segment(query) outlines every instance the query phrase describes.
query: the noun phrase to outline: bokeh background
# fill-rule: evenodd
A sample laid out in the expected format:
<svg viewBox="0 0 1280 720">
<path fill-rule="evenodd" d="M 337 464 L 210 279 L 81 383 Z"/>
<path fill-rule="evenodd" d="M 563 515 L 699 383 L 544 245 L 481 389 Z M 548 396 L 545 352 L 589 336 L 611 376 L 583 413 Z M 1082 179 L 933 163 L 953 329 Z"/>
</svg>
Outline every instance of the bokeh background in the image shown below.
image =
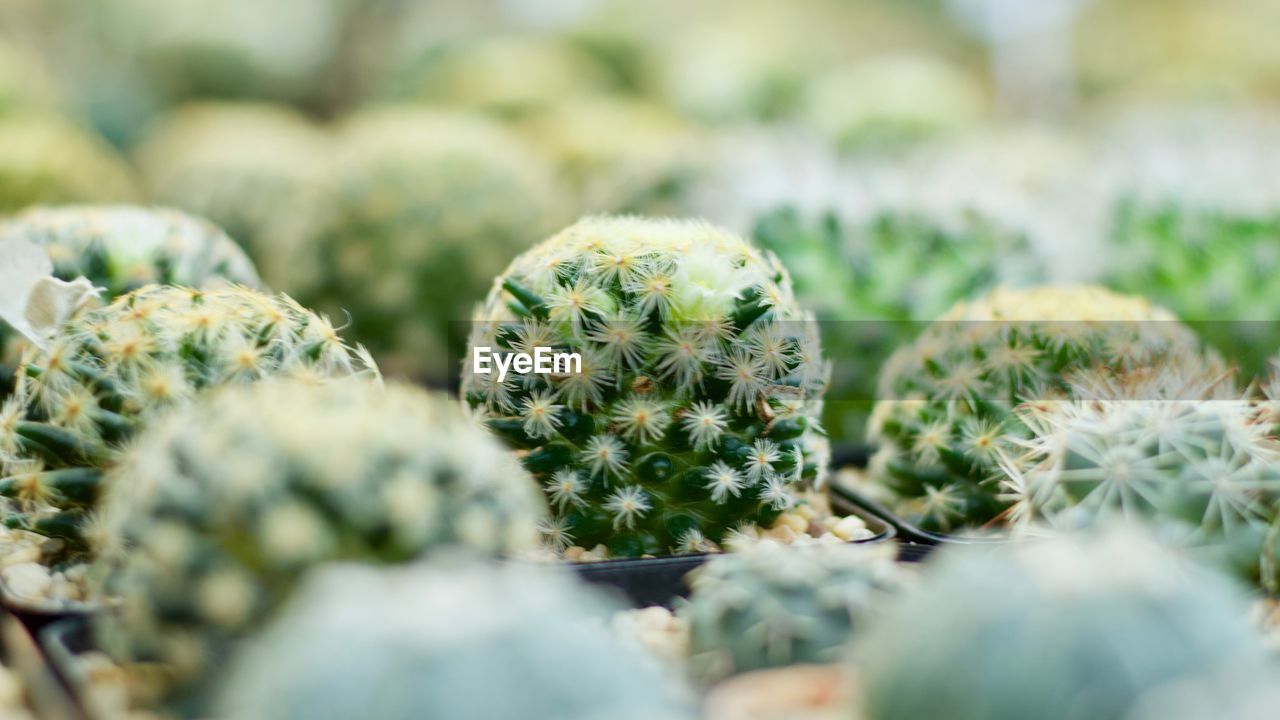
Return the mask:
<svg viewBox="0 0 1280 720">
<path fill-rule="evenodd" d="M 276 0 L 3 0 L 0 4 L 0 214 L 40 204 L 133 202 L 174 206 L 213 219 L 249 250 L 269 284 L 333 315 L 394 375 L 442 383 L 459 325 L 510 257 L 586 213 L 625 213 L 700 217 L 753 237 L 784 259 L 798 293 L 820 316 L 836 371 L 827 422 L 836 439 L 860 437 L 876 370 L 889 350 L 953 303 L 999 284 L 1090 280 L 1146 295 L 1198 323 L 1249 371 L 1278 345 L 1268 322 L 1280 316 L 1280 149 L 1272 107 L 1280 97 L 1280 3 L 1264 0 Z"/>
</svg>

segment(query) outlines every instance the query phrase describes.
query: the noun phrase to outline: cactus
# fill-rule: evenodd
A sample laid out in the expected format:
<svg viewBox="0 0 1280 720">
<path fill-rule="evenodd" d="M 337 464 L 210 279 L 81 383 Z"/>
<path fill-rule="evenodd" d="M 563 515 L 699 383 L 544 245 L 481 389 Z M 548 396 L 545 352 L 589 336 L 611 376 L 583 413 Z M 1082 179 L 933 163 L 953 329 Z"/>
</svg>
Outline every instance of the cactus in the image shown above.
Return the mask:
<svg viewBox="0 0 1280 720">
<path fill-rule="evenodd" d="M 334 567 L 310 581 L 277 622 L 241 650 L 220 695 L 221 717 L 311 720 L 375 715 L 386 720 L 420 719 L 425 708 L 439 720 L 482 718 L 493 720 L 619 720 L 686 719 L 694 717 L 689 693 L 639 651 L 615 643 L 599 622 L 615 607 L 611 599 L 550 569 L 437 563 L 393 572 L 356 566 Z"/>
<path fill-rule="evenodd" d="M 142 178 L 152 199 L 207 217 L 218 224 L 247 249 L 270 284 L 288 290 L 281 280 L 315 273 L 304 268 L 317 262 L 311 242 L 320 227 L 331 185 L 327 162 L 328 137 L 304 117 L 283 106 L 249 103 L 201 103 L 185 106 L 164 117 L 148 131 L 136 153 Z"/>
<path fill-rule="evenodd" d="M 699 133 L 665 108 L 639 100 L 604 97 L 564 101 L 549 105 L 531 116 L 526 123 L 533 139 L 554 152 L 587 213 L 635 213 L 659 216 L 677 215 L 690 207 L 690 190 L 705 170 L 706 160 L 702 151 Z"/>
<path fill-rule="evenodd" d="M 179 284 L 192 287 L 209 287 L 234 283 L 257 287 L 260 283 L 254 268 L 237 246 L 218 228 L 205 221 L 173 211 L 160 209 L 145 210 L 124 206 L 37 207 L 0 222 L 0 241 L 19 237 L 46 249 L 53 262 L 53 276 L 68 281 L 83 277 L 104 290 L 109 297 L 115 297 L 152 283 Z M 6 395 L 13 388 L 13 376 L 26 343 L 0 322 L 0 396 Z"/>
<path fill-rule="evenodd" d="M 1111 238 L 1105 275 L 1108 284 L 1126 292 L 1141 292 L 1174 311 L 1241 368 L 1242 377 L 1263 377 L 1271 349 L 1280 344 L 1276 323 L 1280 316 L 1272 299 L 1271 280 L 1280 269 L 1280 196 L 1273 181 L 1280 162 L 1280 149 L 1275 142 L 1278 124 L 1216 118 L 1212 124 L 1185 118 L 1135 121 L 1128 137 L 1104 146 L 1111 160 L 1098 168 L 1096 183 L 1111 214 Z"/>
<path fill-rule="evenodd" d="M 923 55 L 879 56 L 837 66 L 818 74 L 805 88 L 800 111 L 805 123 L 819 130 L 845 152 L 894 152 L 977 123 L 986 110 L 984 92 L 977 79 L 960 66 Z"/>
<path fill-rule="evenodd" d="M 826 372 L 813 319 L 794 302 L 786 272 L 776 262 L 736 236 L 699 222 L 602 217 L 584 219 L 517 258 L 496 281 L 487 299 L 477 310 L 461 385 L 465 399 L 514 447 L 548 494 L 557 520 L 550 538 L 560 547 L 605 545 L 615 557 L 704 550 L 742 522 L 765 526 L 794 503 L 796 488 L 823 482 L 828 449 L 818 421 Z M 578 357 L 550 375 L 477 373 L 474 361 L 481 352 L 533 354 L 539 346 Z"/>
<path fill-rule="evenodd" d="M 1033 433 L 1009 462 L 1002 491 L 1011 504 L 1010 519 L 1023 528 L 1037 522 L 1067 528 L 1095 524 L 1117 517 L 1150 519 L 1163 527 L 1166 536 L 1203 554 L 1273 594 L 1280 592 L 1280 573 L 1276 566 L 1280 527 L 1280 448 L 1270 423 L 1261 422 L 1256 405 L 1248 397 L 1186 399 L 1190 392 L 1143 386 L 1168 382 L 1164 376 L 1137 383 L 1138 387 L 1116 388 L 1110 380 L 1087 377 L 1072 384 L 1103 386 L 1107 400 L 1053 403 L 1025 408 L 1019 415 Z M 1078 397 L 1099 396 L 1097 391 L 1084 386 L 1070 393 Z"/>
<path fill-rule="evenodd" d="M 1018 453 L 1018 443 L 1035 435 L 1016 408 L 1078 398 L 1072 379 L 1088 371 L 1105 370 L 1120 383 L 1148 372 L 1192 382 L 1220 380 L 1226 371 L 1216 354 L 1205 350 L 1194 333 L 1167 311 L 1143 300 L 1090 286 L 1047 286 L 1023 291 L 1001 288 L 975 301 L 960 303 L 921 333 L 914 343 L 897 351 L 883 369 L 868 438 L 879 447 L 871 462 L 870 485 L 903 517 L 928 529 L 974 528 L 1008 522 L 1015 503 L 1006 495 L 1004 460 Z"/>
<path fill-rule="evenodd" d="M 105 649 L 123 660 L 162 663 L 175 684 L 169 690 L 175 698 L 197 688 L 220 667 L 230 644 L 252 631 L 287 599 L 307 568 L 335 560 L 404 563 L 432 553 L 468 553 L 492 557 L 537 547 L 536 526 L 546 511 L 543 499 L 512 457 L 450 402 L 410 387 L 361 382 L 330 383 L 268 382 L 214 392 L 146 431 L 115 470 L 101 518 L 99 546 L 107 596 L 121 598 L 121 613 L 105 617 L 96 629 Z"/>
<path fill-rule="evenodd" d="M 352 337 L 368 345 L 388 373 L 442 381 L 448 374 L 445 359 L 449 346 L 461 349 L 471 306 L 484 295 L 491 278 L 515 255 L 539 237 L 544 225 L 558 222 L 552 164 L 523 143 L 516 134 L 482 117 L 413 108 L 384 108 L 363 113 L 350 120 L 340 134 L 336 173 L 340 183 L 330 209 L 335 218 L 319 237 L 311 254 L 322 259 L 321 274 L 310 284 L 305 277 L 284 282 L 311 304 L 333 312 L 349 312 Z"/>
<path fill-rule="evenodd" d="M 713 559 L 693 575 L 691 599 L 678 613 L 689 624 L 691 668 L 703 682 L 714 682 L 732 674 L 805 663 L 832 663 L 843 659 L 853 631 L 868 621 L 883 597 L 898 590 L 903 583 L 903 572 L 893 562 L 896 551 L 892 546 L 823 545 L 793 548 L 766 545 Z"/>
<path fill-rule="evenodd" d="M 495 34 L 436 45 L 424 51 L 404 50 L 400 65 L 390 71 L 387 91 L 397 97 L 492 112 L 501 115 L 521 115 L 567 98 L 579 98 L 603 94 L 612 90 L 613 80 L 590 53 L 559 37 L 526 33 L 522 34 Z M 512 74 L 511 68 L 521 68 L 518 74 Z"/>
<path fill-rule="evenodd" d="M 85 523 L 95 512 L 105 473 L 119 461 L 121 448 L 162 411 L 188 402 L 197 392 L 216 386 L 247 383 L 274 376 L 300 376 L 316 379 L 378 373 L 364 351 L 351 351 L 326 320 L 284 296 L 269 296 L 241 287 L 202 290 L 153 284 L 123 296 L 102 307 L 85 309 L 70 316 L 46 348 L 31 347 L 19 369 L 17 392 L 0 409 L 0 459 L 8 476 L 0 482 L 0 494 L 15 500 L 15 512 L 5 519 L 7 525 L 63 540 L 67 559 L 79 558 L 86 551 Z"/>
<path fill-rule="evenodd" d="M 6 214 L 34 204 L 131 201 L 137 197 L 135 182 L 129 167 L 103 140 L 87 131 L 56 117 L 24 113 L 16 113 L 0 117 L 0 214 Z"/>
<path fill-rule="evenodd" d="M 1115 531 L 1094 538 L 1003 545 L 989 548 L 957 547 L 941 551 L 918 585 L 904 594 L 858 645 L 865 688 L 865 716 L 885 720 L 943 717 L 953 720 L 997 720 L 1034 717 L 1049 720 L 1121 720 L 1155 693 L 1209 680 L 1217 682 L 1201 687 L 1230 695 L 1275 679 L 1256 632 L 1245 619 L 1247 608 L 1237 588 L 1225 578 L 1186 562 L 1141 534 Z"/>
</svg>

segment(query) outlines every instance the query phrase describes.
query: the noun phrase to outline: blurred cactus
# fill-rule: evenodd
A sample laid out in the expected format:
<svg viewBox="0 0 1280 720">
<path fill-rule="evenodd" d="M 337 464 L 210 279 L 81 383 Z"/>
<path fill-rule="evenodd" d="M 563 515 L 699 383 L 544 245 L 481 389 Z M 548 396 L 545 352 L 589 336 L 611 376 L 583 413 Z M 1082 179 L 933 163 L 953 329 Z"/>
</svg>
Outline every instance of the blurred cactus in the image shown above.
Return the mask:
<svg viewBox="0 0 1280 720">
<path fill-rule="evenodd" d="M 246 646 L 236 660 L 220 698 L 221 717 L 303 720 L 375 716 L 383 720 L 420 719 L 425 708 L 438 720 L 656 720 L 685 720 L 694 716 L 690 694 L 662 673 L 656 662 L 639 651 L 615 643 L 599 623 L 615 607 L 609 599 L 549 569 L 434 564 L 392 572 L 354 566 L 333 568 L 311 580 L 277 622 Z"/>
<path fill-rule="evenodd" d="M 232 644 L 261 625 L 287 600 L 306 569 L 335 560 L 401 564 L 433 553 L 499 556 L 537 546 L 536 524 L 546 509 L 533 484 L 510 455 L 445 399 L 407 386 L 352 382 L 323 385 L 284 382 L 215 392 L 146 431 L 115 470 L 101 521 L 105 592 L 122 603 L 118 612 L 102 616 L 96 632 L 105 649 L 124 661 L 163 663 L 173 685 L 166 694 L 181 704 L 183 695 L 200 707 Z M 414 596 L 417 614 L 448 625 L 454 619 L 423 611 L 426 596 Z M 357 607 L 377 624 L 388 617 L 363 603 Z M 350 626 L 328 628 L 325 637 L 344 630 L 368 638 Z M 515 604 L 529 590 L 502 599 Z M 455 599 L 456 585 L 441 586 Z"/>
<path fill-rule="evenodd" d="M 160 209 L 148 210 L 124 206 L 35 207 L 0 223 L 0 240 L 24 239 L 46 249 L 54 265 L 54 277 L 69 281 L 83 276 L 112 299 L 151 283 L 176 284 L 197 288 L 231 284 L 255 286 L 261 284 L 250 260 L 220 229 L 206 221 L 173 211 Z M 0 322 L 0 397 L 13 388 L 13 376 L 27 343 Z"/>
<path fill-rule="evenodd" d="M 956 64 L 925 55 L 888 55 L 834 67 L 821 73 L 808 83 L 804 91 L 800 112 L 805 122 L 833 140 L 839 149 L 849 152 L 894 152 L 926 140 L 976 124 L 984 114 L 986 102 L 983 89 L 977 79 Z"/>
<path fill-rule="evenodd" d="M 553 166 L 514 133 L 482 117 L 406 107 L 369 110 L 354 117 L 341 129 L 336 164 L 337 192 L 328 209 L 332 220 L 310 252 L 320 260 L 321 274 L 315 277 L 282 278 L 280 283 L 335 314 L 350 313 L 352 336 L 370 347 L 388 373 L 442 381 L 447 375 L 447 348 L 461 349 L 472 304 L 482 298 L 492 279 L 509 260 L 560 221 L 558 205 L 563 199 L 555 187 Z"/>
<path fill-rule="evenodd" d="M 0 116 L 17 111 L 51 110 L 64 98 L 60 97 L 61 89 L 41 58 L 0 38 Z"/>
<path fill-rule="evenodd" d="M 1172 388 L 1179 380 L 1210 387 L 1227 373 L 1215 353 L 1206 352 L 1195 334 L 1167 311 L 1140 298 L 1120 295 L 1093 286 L 1047 286 L 1023 291 L 1000 288 L 977 300 L 958 304 L 920 334 L 914 343 L 897 351 L 883 368 L 868 439 L 879 446 L 870 469 L 871 490 L 883 495 L 898 514 L 928 529 L 945 530 L 1007 523 L 1017 508 L 1006 486 L 1007 461 L 1038 428 L 1026 423 L 1018 408 L 1097 396 L 1080 391 L 1090 386 L 1077 383 L 1083 373 L 1096 372 L 1118 385 L 1151 374 L 1163 375 Z"/>
<path fill-rule="evenodd" d="M 1180 391 L 1174 399 L 1159 397 L 1170 394 L 1157 386 L 1169 380 L 1160 376 L 1117 388 L 1111 379 L 1093 375 L 1074 382 L 1078 386 L 1092 380 L 1096 387 L 1077 387 L 1072 394 L 1089 401 L 1052 403 L 1023 410 L 1019 415 L 1033 433 L 1007 466 L 1008 478 L 1000 483 L 1012 524 L 1024 525 L 1039 522 L 1066 528 L 1097 524 L 1115 518 L 1148 518 L 1161 526 L 1166 537 L 1189 547 L 1273 594 L 1280 592 L 1280 571 L 1276 564 L 1280 543 L 1280 450 L 1270 423 L 1261 422 L 1255 404 L 1245 397 L 1189 399 Z"/>
<path fill-rule="evenodd" d="M 844 659 L 854 629 L 867 623 L 883 597 L 897 591 L 904 582 L 903 573 L 893 562 L 897 550 L 891 546 L 822 545 L 796 548 L 764 546 L 715 558 L 693 574 L 691 599 L 678 611 L 690 628 L 690 663 L 695 675 L 704 682 L 715 682 L 733 674 L 797 664 L 838 662 Z"/>
<path fill-rule="evenodd" d="M 1267 358 L 1280 343 L 1280 309 L 1272 299 L 1271 281 L 1280 269 L 1280 144 L 1275 139 L 1280 126 L 1274 117 L 1169 114 L 1140 116 L 1122 124 L 1102 146 L 1107 161 L 1098 165 L 1093 178 L 1112 215 L 1112 230 L 1105 279 L 1124 291 L 1143 293 L 1177 312 L 1239 367 L 1244 380 L 1265 374 Z"/>
<path fill-rule="evenodd" d="M 558 36 L 531 34 L 493 34 L 447 42 L 428 49 L 405 51 L 406 60 L 390 75 L 388 92 L 396 98 L 421 100 L 508 115 L 518 115 L 556 102 L 608 92 L 614 86 L 609 72 L 587 51 Z"/>
<path fill-rule="evenodd" d="M 556 547 L 605 545 L 614 556 L 704 551 L 742 523 L 765 526 L 794 503 L 798 486 L 822 484 L 828 450 L 819 423 L 826 372 L 814 322 L 793 299 L 785 270 L 738 237 L 699 222 L 622 218 L 586 218 L 517 258 L 497 280 L 486 302 L 477 309 L 462 386 L 463 396 L 515 448 L 551 498 L 556 520 L 546 531 Z M 548 374 L 477 374 L 471 360 L 481 346 L 501 355 L 544 347 L 577 354 L 581 362 Z"/>
<path fill-rule="evenodd" d="M 136 152 L 142 177 L 152 199 L 208 217 L 222 227 L 249 251 L 272 286 L 291 292 L 280 280 L 309 272 L 305 268 L 319 262 L 311 243 L 322 224 L 332 183 L 327 162 L 328 137 L 304 117 L 283 106 L 247 103 L 203 103 L 188 105 L 165 117 L 147 133 Z"/>
<path fill-rule="evenodd" d="M 680 215 L 689 210 L 689 191 L 706 167 L 698 131 L 665 108 L 642 100 L 613 97 L 573 100 L 555 103 L 532 115 L 526 124 L 532 138 L 541 146 L 549 148 L 558 160 L 585 213 L 633 213 L 660 216 Z"/>
<path fill-rule="evenodd" d="M 0 214 L 10 213 L 35 204 L 132 201 L 138 196 L 132 172 L 123 159 L 100 138 L 58 117 L 23 113 L 0 116 Z"/>
<path fill-rule="evenodd" d="M 6 525 L 63 540 L 66 556 L 76 558 L 87 550 L 85 531 L 103 490 L 103 474 L 118 462 L 121 447 L 164 410 L 187 403 L 199 391 L 222 385 L 247 383 L 274 376 L 298 376 L 316 379 L 378 372 L 363 352 L 350 350 L 327 321 L 284 296 L 268 296 L 240 286 L 202 290 L 153 284 L 123 296 L 105 306 L 81 310 L 66 321 L 46 348 L 31 347 L 19 369 L 17 391 L 0 409 L 0 459 L 8 476 L 0 482 L 0 493 L 16 501 Z"/>
<path fill-rule="evenodd" d="M 866 685 L 866 716 L 878 720 L 942 718 L 953 720 L 996 720 L 1034 717 L 1049 720 L 1124 720 L 1149 697 L 1190 684 L 1223 699 L 1275 681 L 1274 671 L 1245 615 L 1247 608 L 1236 587 L 1225 579 L 1186 563 L 1137 533 L 1113 532 L 1094 539 L 1013 544 L 991 548 L 956 547 L 942 551 L 919 585 L 905 593 L 858 646 Z"/>
</svg>

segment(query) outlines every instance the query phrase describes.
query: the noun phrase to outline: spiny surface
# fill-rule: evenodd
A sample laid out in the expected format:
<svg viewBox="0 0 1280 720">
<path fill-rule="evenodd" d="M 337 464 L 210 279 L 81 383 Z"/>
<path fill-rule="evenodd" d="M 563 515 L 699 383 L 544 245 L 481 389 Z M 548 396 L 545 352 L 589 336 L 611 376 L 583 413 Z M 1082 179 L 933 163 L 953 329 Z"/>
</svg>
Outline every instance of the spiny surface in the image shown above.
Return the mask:
<svg viewBox="0 0 1280 720">
<path fill-rule="evenodd" d="M 546 489 L 556 516 L 546 535 L 556 547 L 605 545 L 617 556 L 703 551 L 741 523 L 765 525 L 795 502 L 795 487 L 822 482 L 828 452 L 818 420 L 827 371 L 813 319 L 794 302 L 785 269 L 737 237 L 699 222 L 609 217 L 585 219 L 517 258 L 477 310 L 462 385 L 466 401 L 521 454 L 525 465 Z M 534 352 L 537 346 L 579 355 L 582 364 L 549 374 L 476 374 L 470 360 L 481 346 L 499 353 Z"/>
</svg>

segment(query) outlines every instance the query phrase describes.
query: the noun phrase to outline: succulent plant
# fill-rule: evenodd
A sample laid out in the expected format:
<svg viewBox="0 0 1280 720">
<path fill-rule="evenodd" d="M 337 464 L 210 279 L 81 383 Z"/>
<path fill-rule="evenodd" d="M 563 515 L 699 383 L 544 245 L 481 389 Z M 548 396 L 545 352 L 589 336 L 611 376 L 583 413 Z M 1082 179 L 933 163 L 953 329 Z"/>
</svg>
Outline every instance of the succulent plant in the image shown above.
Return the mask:
<svg viewBox="0 0 1280 720">
<path fill-rule="evenodd" d="M 839 662 L 845 658 L 853 631 L 869 621 L 883 597 L 897 591 L 904 582 L 903 571 L 893 563 L 896 550 L 893 546 L 820 545 L 794 548 L 765 545 L 745 551 L 719 556 L 695 572 L 691 579 L 692 595 L 678 613 L 688 624 L 690 635 L 690 663 L 695 675 L 705 682 L 714 682 L 733 674 L 798 664 Z"/>
<path fill-rule="evenodd" d="M 983 89 L 976 78 L 963 67 L 926 55 L 895 55 L 874 57 L 835 66 L 818 74 L 805 88 L 800 112 L 805 122 L 833 140 L 840 149 L 849 152 L 894 152 L 978 122 L 986 109 Z"/>
<path fill-rule="evenodd" d="M 402 563 L 434 554 L 504 555 L 538 547 L 537 524 L 546 511 L 544 501 L 510 454 L 449 401 L 410 387 L 354 381 L 321 385 L 298 382 L 271 382 L 214 392 L 144 432 L 115 471 L 101 521 L 101 563 L 106 566 L 104 592 L 121 600 L 120 613 L 104 617 L 97 630 L 105 648 L 121 660 L 163 664 L 173 682 L 172 698 L 199 691 L 221 666 L 229 646 L 262 624 L 290 595 L 307 569 L 328 562 Z M 378 622 L 386 618 L 377 611 L 368 616 Z"/>
<path fill-rule="evenodd" d="M 1109 379 L 1090 387 L 1073 388 L 1073 395 L 1089 399 L 1027 407 L 1018 414 L 1032 433 L 1006 465 L 1007 478 L 1000 485 L 1011 504 L 1011 521 L 1026 528 L 1038 523 L 1067 528 L 1099 524 L 1118 517 L 1149 520 L 1161 527 L 1166 537 L 1202 554 L 1273 594 L 1280 592 L 1280 569 L 1276 568 L 1280 544 L 1280 448 L 1271 425 L 1248 396 L 1192 398 L 1210 387 L 1195 391 L 1149 387 L 1169 380 L 1160 376 L 1127 388 L 1117 388 Z"/>
<path fill-rule="evenodd" d="M 793 208 L 782 207 L 758 217 L 753 236 L 762 247 L 775 252 L 791 272 L 798 297 L 816 312 L 823 323 L 824 341 L 833 357 L 842 358 L 835 368 L 824 421 L 834 441 L 857 442 L 862 438 L 875 394 L 875 373 L 895 349 L 912 341 L 922 328 L 956 302 L 990 290 L 1006 279 L 1017 278 L 1026 283 L 1040 277 L 1038 262 L 1030 250 L 1027 234 L 975 209 L 952 224 L 925 209 L 885 208 L 866 217 L 843 221 L 833 210 L 820 217 L 809 217 Z"/>
<path fill-rule="evenodd" d="M 232 284 L 261 285 L 253 265 L 234 242 L 218 228 L 204 220 L 169 210 L 104 205 L 86 206 L 35 207 L 0 222 L 0 241 L 21 238 L 45 249 L 53 263 L 53 276 L 68 281 L 83 277 L 104 290 L 108 297 L 115 297 L 152 283 L 177 284 L 192 287 L 209 287 Z M 13 376 L 26 343 L 0 322 L 0 396 L 13 388 Z"/>
<path fill-rule="evenodd" d="M 310 580 L 277 621 L 238 653 L 220 697 L 220 717 L 314 720 L 374 715 L 385 720 L 420 718 L 425 707 L 440 720 L 483 718 L 495 720 L 638 720 L 693 718 L 690 694 L 640 651 L 615 643 L 601 623 L 615 607 L 612 599 L 552 569 L 437 562 L 395 571 L 347 565 L 328 569 Z"/>
<path fill-rule="evenodd" d="M 945 549 L 927 568 L 922 582 L 903 595 L 859 644 L 865 688 L 865 715 L 876 720 L 941 717 L 957 720 L 993 720 L 1034 717 L 1049 720 L 1124 720 L 1150 696 L 1194 683 L 1203 690 L 1230 695 L 1275 682 L 1274 672 L 1246 615 L 1247 608 L 1236 586 L 1225 578 L 1187 562 L 1137 532 L 1111 532 L 1093 538 Z"/>
<path fill-rule="evenodd" d="M 324 310 L 350 313 L 352 337 L 367 344 L 389 373 L 441 380 L 448 374 L 445 359 L 451 340 L 461 350 L 471 306 L 483 296 L 492 277 L 514 256 L 559 222 L 553 165 L 526 145 L 518 135 L 480 116 L 412 108 L 383 108 L 356 115 L 340 132 L 335 173 L 339 181 L 329 209 L 333 218 L 310 252 L 321 260 L 321 274 L 315 278 L 284 279 L 282 283 Z"/>
<path fill-rule="evenodd" d="M 521 452 L 524 463 L 547 491 L 557 521 L 547 530 L 554 545 L 606 546 L 615 557 L 699 551 L 743 523 L 765 526 L 795 502 L 795 489 L 823 482 L 828 449 L 819 422 L 826 372 L 814 321 L 793 299 L 785 269 L 738 237 L 700 222 L 614 217 L 586 218 L 515 259 L 476 312 L 462 382 L 463 395 L 495 431 Z M 515 363 L 513 352 L 536 355 L 539 347 L 567 356 L 559 367 L 543 353 L 551 374 L 476 372 L 481 355 Z"/>
<path fill-rule="evenodd" d="M 690 208 L 689 192 L 706 168 L 698 131 L 664 107 L 636 99 L 615 97 L 573 99 L 548 105 L 530 116 L 526 122 L 531 138 L 554 153 L 586 213 L 632 213 L 660 216 L 678 215 Z"/>
<path fill-rule="evenodd" d="M 7 214 L 35 204 L 130 201 L 137 197 L 134 179 L 128 165 L 101 138 L 60 118 L 30 113 L 13 113 L 0 117 L 0 213 Z"/>
<path fill-rule="evenodd" d="M 666 674 L 652 658 L 611 638 L 599 621 L 616 606 L 612 599 L 551 570 L 437 562 L 394 571 L 355 566 L 335 567 L 315 577 L 275 624 L 242 648 L 221 694 L 221 710 L 231 717 L 257 718 L 347 717 L 374 709 L 386 719 L 418 717 L 425 706 L 441 719 L 484 718 L 504 719 L 693 718 L 689 690 Z M 340 661 L 315 662 L 330 647 L 343 647 Z M 562 662 L 585 668 L 585 678 L 565 674 Z M 483 692 L 495 684 L 514 692 Z M 358 606 L 374 612 L 352 613 Z M 329 689 L 317 694 L 317 684 Z"/>
<path fill-rule="evenodd" d="M 590 53 L 559 36 L 528 33 L 504 33 L 459 39 L 437 44 L 427 49 L 408 47 L 401 49 L 402 62 L 390 72 L 387 91 L 394 96 L 508 115 L 519 115 L 568 98 L 592 96 L 608 92 L 614 83 L 608 72 Z M 511 68 L 520 68 L 520 73 L 512 74 Z"/>
<path fill-rule="evenodd" d="M 1007 493 L 1005 461 L 1019 452 L 1018 445 L 1036 434 L 1018 408 L 1091 397 L 1077 392 L 1089 386 L 1074 382 L 1084 374 L 1101 374 L 1118 386 L 1153 373 L 1191 384 L 1221 380 L 1227 372 L 1216 354 L 1205 349 L 1195 334 L 1167 311 L 1140 298 L 1120 295 L 1095 286 L 1045 286 L 1028 290 L 1000 288 L 977 300 L 959 303 L 921 333 L 914 343 L 897 351 L 883 369 L 868 438 L 878 446 L 869 474 L 870 486 L 905 518 L 933 531 L 1007 524 L 1017 507 Z"/>
<path fill-rule="evenodd" d="M 310 273 L 306 268 L 318 262 L 311 243 L 323 220 L 331 183 L 327 161 L 329 148 L 327 135 L 301 115 L 283 106 L 254 103 L 208 103 L 188 104 L 164 117 L 146 133 L 135 153 L 143 181 L 152 199 L 210 218 L 246 248 L 272 286 L 290 290 L 281 280 Z"/>
<path fill-rule="evenodd" d="M 1280 168 L 1280 145 L 1274 140 L 1280 124 L 1239 118 L 1192 117 L 1138 118 L 1113 131 L 1116 137 L 1102 147 L 1110 159 L 1095 171 L 1111 221 L 1105 281 L 1124 292 L 1141 292 L 1176 312 L 1237 365 L 1245 378 L 1264 376 L 1269 355 L 1280 342 L 1276 326 L 1280 314 L 1271 298 L 1270 280 L 1280 268 L 1280 188 L 1274 180 Z"/>
<path fill-rule="evenodd" d="M 5 519 L 6 525 L 64 540 L 66 557 L 80 557 L 86 549 L 85 531 L 103 490 L 105 473 L 119 461 L 122 447 L 161 412 L 186 403 L 199 392 L 217 386 L 250 383 L 267 377 L 296 376 L 319 379 L 378 373 L 363 350 L 351 351 L 326 319 L 303 308 L 286 296 L 270 296 L 239 286 L 203 290 L 152 284 L 116 299 L 106 306 L 83 309 L 69 317 L 46 347 L 32 346 L 19 369 L 17 391 L 0 409 L 0 455 L 7 478 L 0 480 L 0 494 L 15 500 L 14 512 Z"/>
</svg>

